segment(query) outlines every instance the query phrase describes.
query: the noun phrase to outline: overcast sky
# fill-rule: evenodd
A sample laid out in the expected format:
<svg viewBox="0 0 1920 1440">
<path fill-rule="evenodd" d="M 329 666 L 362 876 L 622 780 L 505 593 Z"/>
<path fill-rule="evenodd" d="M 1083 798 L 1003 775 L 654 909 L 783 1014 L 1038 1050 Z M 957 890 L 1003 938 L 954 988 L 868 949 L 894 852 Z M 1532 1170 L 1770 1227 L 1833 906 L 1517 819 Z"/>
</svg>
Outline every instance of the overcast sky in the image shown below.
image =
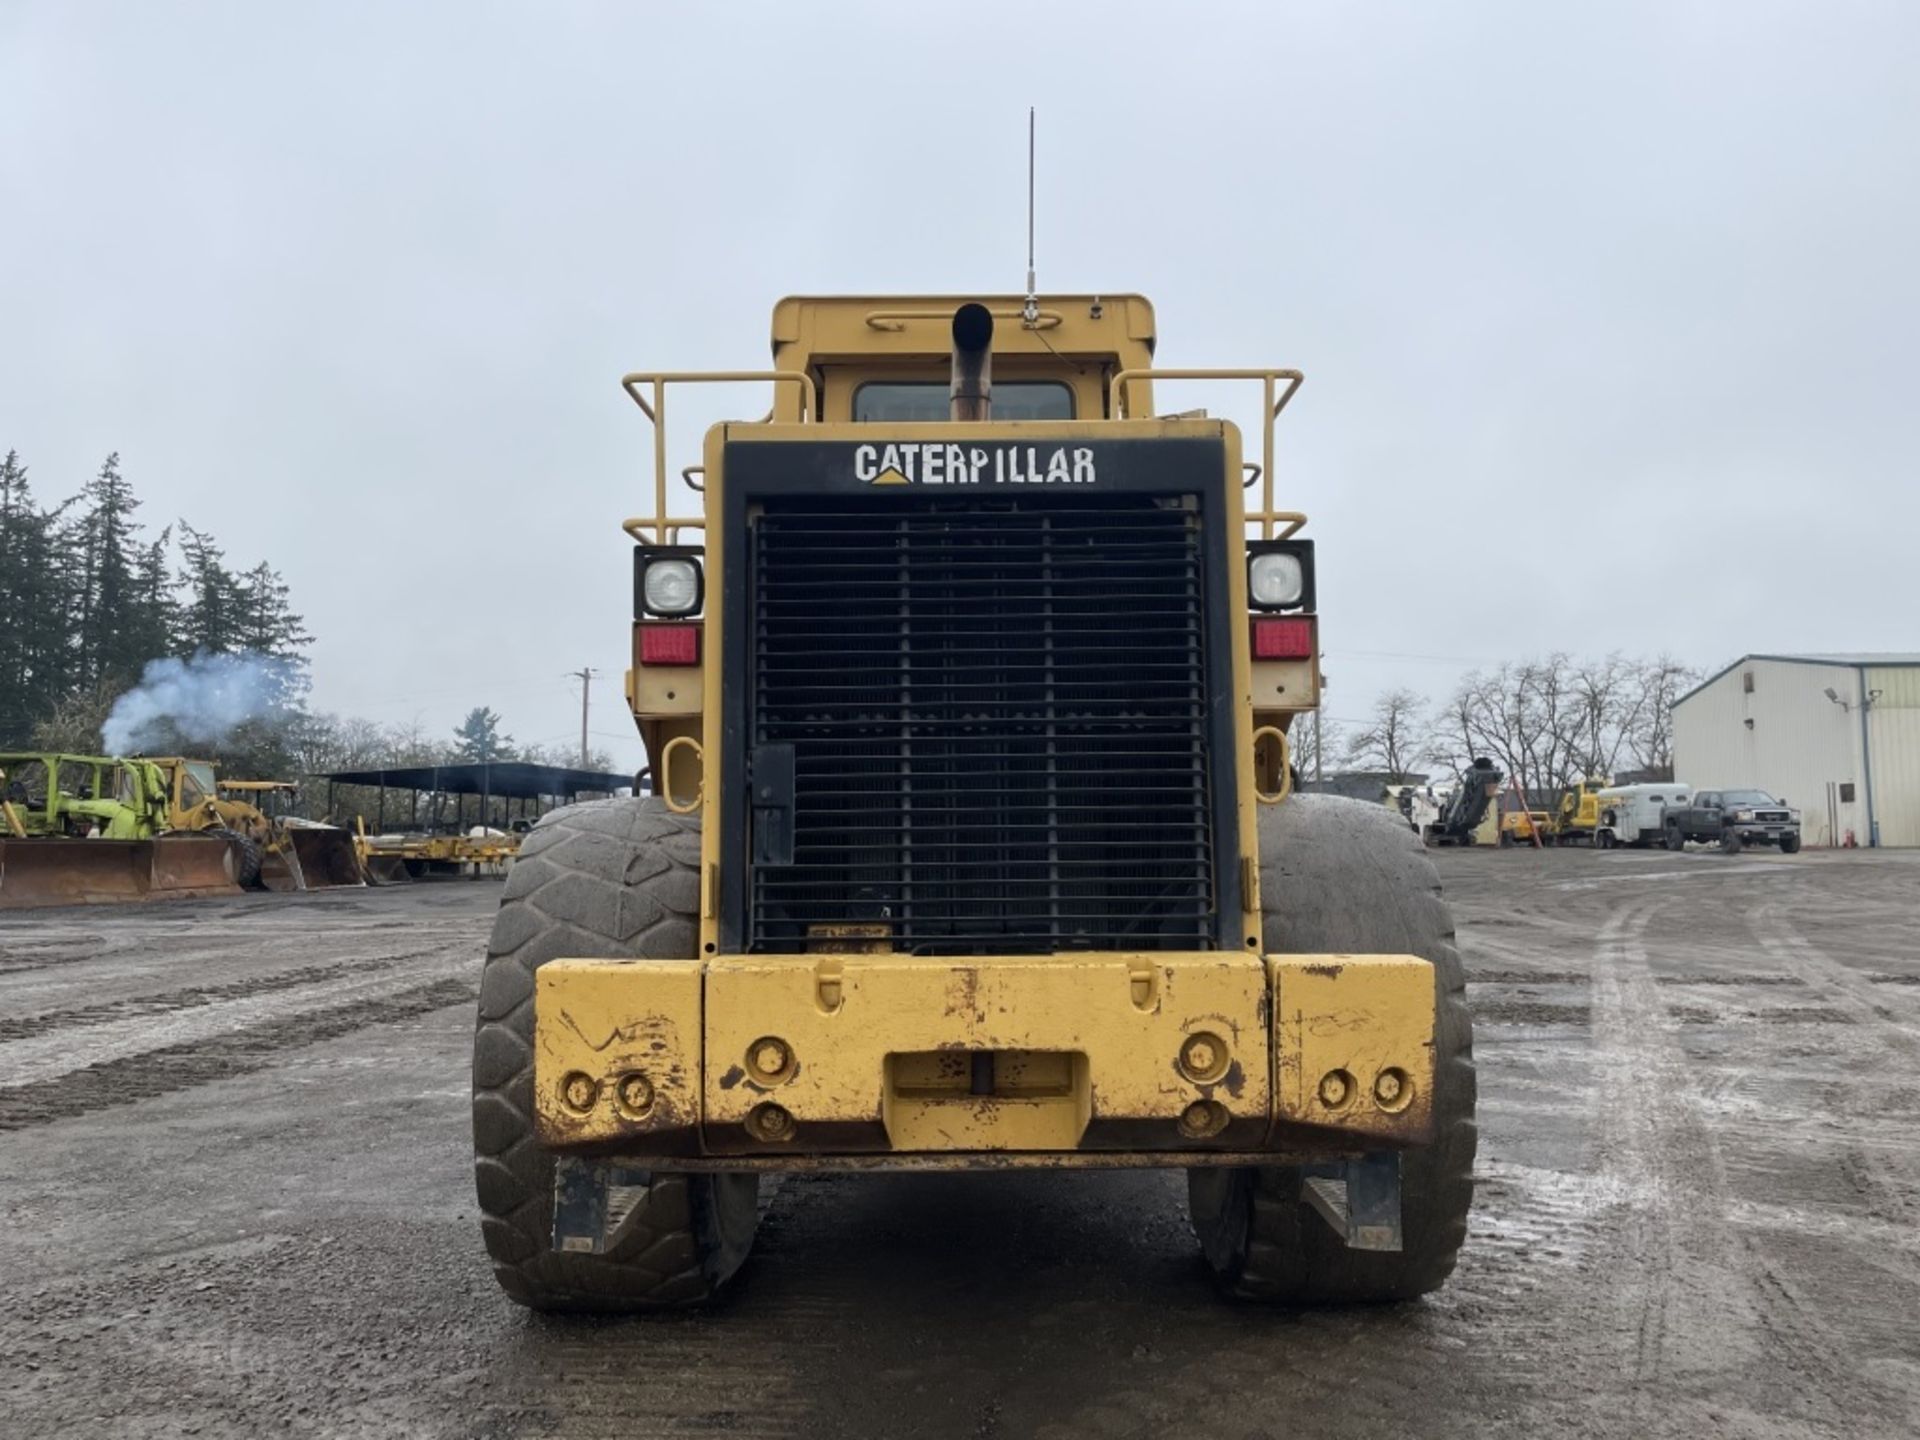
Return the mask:
<svg viewBox="0 0 1920 1440">
<path fill-rule="evenodd" d="M 645 424 L 616 387 L 625 369 L 764 366 L 771 304 L 785 292 L 1017 292 L 1023 281 L 1026 106 L 1040 107 L 1039 272 L 1042 291 L 1141 290 L 1156 302 L 1164 365 L 1298 365 L 1309 379 L 1283 422 L 1282 495 L 1318 537 L 1329 713 L 1351 718 L 1397 683 L 1442 693 L 1472 664 L 1552 650 L 1658 652 L 1713 666 L 1748 650 L 1920 648 L 1915 454 L 1920 453 L 1920 6 L 1904 4 L 1390 4 L 853 6 L 0 4 L 0 449 L 18 448 L 43 499 L 68 494 L 117 449 L 155 528 L 181 516 L 216 533 L 235 562 L 279 565 L 312 631 L 316 706 L 446 731 L 470 705 L 493 704 L 523 742 L 578 735 L 577 667 L 596 666 L 594 738 L 629 766 L 640 756 L 620 695 L 632 582 L 621 517 L 642 508 L 650 461 Z M 1162 387 L 1162 404 L 1253 419 L 1230 393 Z M 681 407 L 674 466 L 692 461 L 704 410 Z M 759 414 L 765 396 L 740 392 L 719 409 Z"/>
</svg>

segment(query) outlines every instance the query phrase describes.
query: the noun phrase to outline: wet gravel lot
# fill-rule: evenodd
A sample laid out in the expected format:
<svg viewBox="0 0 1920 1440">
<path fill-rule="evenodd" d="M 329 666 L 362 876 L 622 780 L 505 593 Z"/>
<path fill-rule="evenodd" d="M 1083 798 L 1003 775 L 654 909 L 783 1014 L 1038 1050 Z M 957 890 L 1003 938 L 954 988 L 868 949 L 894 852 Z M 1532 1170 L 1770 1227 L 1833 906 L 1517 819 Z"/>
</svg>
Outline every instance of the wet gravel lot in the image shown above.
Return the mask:
<svg viewBox="0 0 1920 1440">
<path fill-rule="evenodd" d="M 763 1189 L 764 1227 L 737 1292 L 717 1311 L 612 1323 L 531 1317 L 498 1294 L 477 1240 L 466 1116 L 470 1012 L 497 883 L 0 915 L 0 1434 L 19 1435 L 567 1436 L 1537 1436 L 1909 1436 L 1920 1421 L 1920 853 L 1442 852 L 1436 856 L 1458 915 L 1477 1025 L 1483 1139 L 1473 1236 L 1453 1284 L 1428 1302 L 1383 1309 L 1278 1314 L 1217 1301 L 1200 1272 L 1177 1173 L 805 1178 Z"/>
</svg>

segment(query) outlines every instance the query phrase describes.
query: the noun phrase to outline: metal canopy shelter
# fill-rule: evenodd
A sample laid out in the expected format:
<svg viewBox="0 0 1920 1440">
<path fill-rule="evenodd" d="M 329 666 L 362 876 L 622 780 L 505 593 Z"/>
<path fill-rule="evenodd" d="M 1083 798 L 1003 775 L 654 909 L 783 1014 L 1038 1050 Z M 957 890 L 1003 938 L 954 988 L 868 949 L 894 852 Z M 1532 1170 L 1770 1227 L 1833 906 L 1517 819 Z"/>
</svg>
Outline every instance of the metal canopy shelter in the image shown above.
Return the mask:
<svg viewBox="0 0 1920 1440">
<path fill-rule="evenodd" d="M 385 792 L 390 788 L 413 792 L 415 803 L 409 814 L 417 813 L 417 798 L 420 793 L 479 796 L 482 824 L 495 797 L 511 801 L 571 800 L 583 793 L 614 794 L 634 788 L 634 777 L 630 774 L 512 761 L 394 767 L 333 772 L 320 775 L 328 784 L 328 813 L 334 812 L 334 786 L 343 785 L 374 787 L 381 793 L 376 828 L 385 828 Z"/>
</svg>

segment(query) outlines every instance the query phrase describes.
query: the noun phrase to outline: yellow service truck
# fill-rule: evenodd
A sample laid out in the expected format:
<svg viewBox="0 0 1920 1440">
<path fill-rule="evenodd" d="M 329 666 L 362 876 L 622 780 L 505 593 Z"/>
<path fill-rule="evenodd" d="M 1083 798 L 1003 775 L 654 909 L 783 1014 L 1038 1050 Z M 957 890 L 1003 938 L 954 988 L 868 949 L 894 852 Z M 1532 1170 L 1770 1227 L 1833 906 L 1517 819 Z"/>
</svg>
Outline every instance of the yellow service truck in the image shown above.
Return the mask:
<svg viewBox="0 0 1920 1440">
<path fill-rule="evenodd" d="M 554 811 L 528 837 L 506 882 L 485 965 L 474 1051 L 474 1138 L 484 1240 L 506 1293 L 536 1309 L 641 1309 L 703 1300 L 730 1280 L 754 1240 L 760 1177 L 783 1172 L 1181 1166 L 1201 1251 L 1227 1292 L 1291 1303 L 1405 1299 L 1442 1285 L 1465 1236 L 1475 1139 L 1471 1036 L 1452 924 L 1420 841 L 1384 806 L 1293 792 L 1285 732 L 1320 696 L 1313 549 L 1300 514 L 1274 509 L 1273 422 L 1302 380 L 1295 370 L 1156 370 L 1154 311 L 1141 296 L 1082 296 L 786 299 L 774 309 L 771 370 L 627 375 L 623 385 L 654 426 L 652 512 L 625 523 L 634 541 L 633 659 L 626 690 L 659 792 Z M 697 381 L 770 382 L 768 417 L 711 428 L 681 506 L 669 502 L 668 394 Z M 1259 455 L 1249 460 L 1235 426 L 1197 413 L 1157 417 L 1153 388 L 1170 378 L 1249 381 L 1262 395 Z"/>
</svg>

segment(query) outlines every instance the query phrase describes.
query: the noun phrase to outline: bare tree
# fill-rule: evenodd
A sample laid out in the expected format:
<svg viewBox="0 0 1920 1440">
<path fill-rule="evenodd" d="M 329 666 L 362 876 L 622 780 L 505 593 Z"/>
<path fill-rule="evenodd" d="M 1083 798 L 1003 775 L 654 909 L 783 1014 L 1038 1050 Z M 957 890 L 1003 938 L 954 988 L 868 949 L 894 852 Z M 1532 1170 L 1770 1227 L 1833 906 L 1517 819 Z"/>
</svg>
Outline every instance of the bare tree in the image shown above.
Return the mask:
<svg viewBox="0 0 1920 1440">
<path fill-rule="evenodd" d="M 1673 753 L 1672 715 L 1675 702 L 1703 678 L 1703 672 L 1696 667 L 1686 666 L 1664 653 L 1638 666 L 1637 681 L 1641 704 L 1628 731 L 1627 748 L 1639 769 L 1665 773 L 1663 778 L 1672 779 Z"/>
<path fill-rule="evenodd" d="M 1437 716 L 1438 753 L 1457 765 L 1482 754 L 1497 761 L 1538 804 L 1588 778 L 1610 778 L 1628 766 L 1654 769 L 1671 764 L 1671 715 L 1673 702 L 1698 673 L 1664 656 L 1652 661 L 1633 661 L 1618 654 L 1577 662 L 1562 652 L 1469 674 Z"/>
<path fill-rule="evenodd" d="M 1346 737 L 1340 723 L 1317 709 L 1296 715 L 1288 731 L 1292 763 L 1303 779 L 1316 781 L 1322 778 L 1327 767 L 1337 764 L 1346 744 Z"/>
<path fill-rule="evenodd" d="M 1610 778 L 1621 768 L 1619 762 L 1645 703 L 1645 692 L 1640 683 L 1640 667 L 1616 652 L 1599 661 L 1586 661 L 1573 668 L 1570 678 L 1579 723 L 1575 728 L 1579 737 L 1571 758 L 1585 776 Z"/>
<path fill-rule="evenodd" d="M 1382 694 L 1375 703 L 1371 720 L 1348 739 L 1346 752 L 1348 763 L 1386 772 L 1388 784 L 1404 784 L 1429 750 L 1424 699 L 1404 687 Z"/>
</svg>

